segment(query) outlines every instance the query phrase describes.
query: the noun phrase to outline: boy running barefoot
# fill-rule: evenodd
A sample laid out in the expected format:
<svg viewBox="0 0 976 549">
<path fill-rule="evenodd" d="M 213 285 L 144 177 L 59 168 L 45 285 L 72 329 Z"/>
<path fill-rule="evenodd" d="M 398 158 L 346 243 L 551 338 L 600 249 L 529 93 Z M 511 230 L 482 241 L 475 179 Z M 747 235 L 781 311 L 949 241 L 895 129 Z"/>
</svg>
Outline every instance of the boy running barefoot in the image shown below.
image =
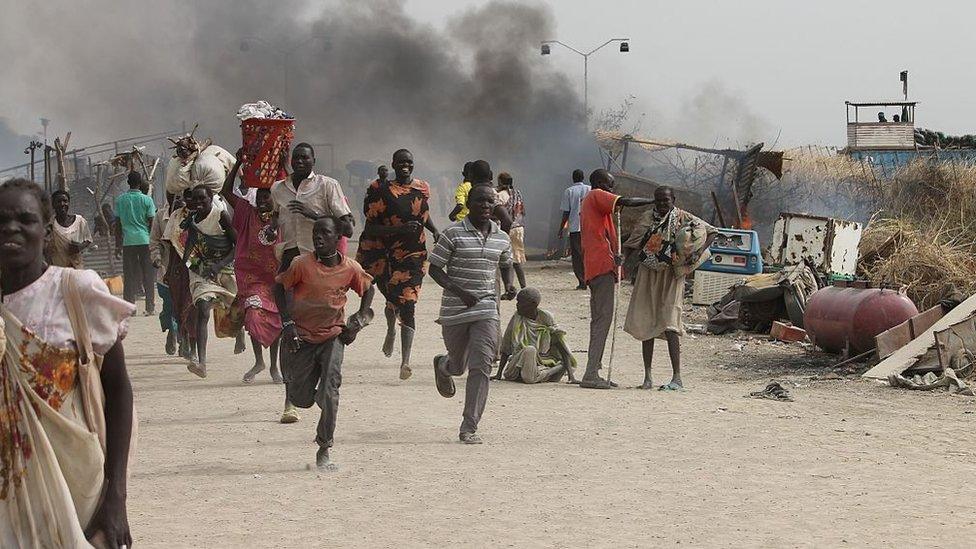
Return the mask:
<svg viewBox="0 0 976 549">
<path fill-rule="evenodd" d="M 315 402 L 321 409 L 316 438 L 319 449 L 316 456 L 316 464 L 320 469 L 335 470 L 336 466 L 330 459 L 329 451 L 333 444 L 341 381 L 341 366 L 344 348 L 355 340 L 357 334 L 372 318 L 373 312 L 370 308 L 374 293 L 372 279 L 355 260 L 338 253 L 337 246 L 343 230 L 342 222 L 333 217 L 321 217 L 314 222 L 312 240 L 315 252 L 306 252 L 295 259 L 287 269 L 277 276 L 275 295 L 283 326 L 281 364 L 288 401 L 299 407 L 310 408 Z M 346 294 L 351 289 L 361 297 L 360 307 L 347 324 L 345 318 Z"/>
</svg>

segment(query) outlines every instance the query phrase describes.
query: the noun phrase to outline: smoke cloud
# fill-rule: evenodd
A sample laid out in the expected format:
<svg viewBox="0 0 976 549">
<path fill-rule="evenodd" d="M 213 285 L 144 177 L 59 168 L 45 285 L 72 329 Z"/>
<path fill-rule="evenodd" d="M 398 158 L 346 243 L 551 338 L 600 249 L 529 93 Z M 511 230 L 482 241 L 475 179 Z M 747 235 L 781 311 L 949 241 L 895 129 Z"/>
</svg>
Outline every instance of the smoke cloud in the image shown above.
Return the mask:
<svg viewBox="0 0 976 549">
<path fill-rule="evenodd" d="M 768 141 L 775 136 L 772 124 L 754 111 L 749 106 L 741 97 L 716 80 L 708 80 L 699 85 L 693 94 L 684 100 L 677 112 L 663 120 L 659 131 L 667 138 L 708 146 L 743 148 L 751 144 L 766 141 L 768 146 L 773 144 Z"/>
<path fill-rule="evenodd" d="M 400 0 L 346 0 L 324 6 L 310 0 L 165 1 L 123 6 L 110 0 L 89 0 L 81 2 L 14 3 L 5 10 L 6 30 L 0 40 L 11 66 L 5 73 L 0 115 L 9 119 L 14 130 L 29 133 L 39 115 L 52 118 L 59 133 L 73 131 L 73 143 L 94 142 L 200 123 L 198 133 L 233 151 L 240 142 L 236 108 L 243 103 L 265 98 L 297 116 L 297 140 L 334 144 L 339 168 L 354 158 L 388 162 L 392 151 L 403 146 L 414 151 L 419 176 L 430 178 L 437 193 L 456 183 L 462 162 L 483 157 L 498 171 L 511 171 L 527 195 L 528 209 L 548 218 L 555 186 L 562 187 L 573 167 L 595 168 L 599 158 L 586 130 L 575 85 L 549 67 L 538 53 L 539 40 L 556 35 L 552 16 L 546 7 L 498 0 L 454 16 L 443 30 L 415 21 Z M 327 170 L 326 155 L 319 151 L 319 168 Z"/>
<path fill-rule="evenodd" d="M 30 158 L 24 154 L 24 150 L 31 139 L 29 136 L 21 135 L 13 131 L 6 120 L 0 117 L 0 166 L 7 166 L 27 162 Z"/>
</svg>

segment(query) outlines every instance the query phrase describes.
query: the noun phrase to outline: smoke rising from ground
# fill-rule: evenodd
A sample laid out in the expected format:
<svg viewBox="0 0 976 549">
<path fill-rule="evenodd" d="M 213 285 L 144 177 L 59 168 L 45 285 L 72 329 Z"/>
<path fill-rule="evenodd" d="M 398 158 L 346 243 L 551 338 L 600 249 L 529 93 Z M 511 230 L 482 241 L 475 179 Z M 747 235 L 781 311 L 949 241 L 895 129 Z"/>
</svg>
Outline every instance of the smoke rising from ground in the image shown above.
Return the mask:
<svg viewBox="0 0 976 549">
<path fill-rule="evenodd" d="M 718 80 L 711 79 L 696 85 L 680 103 L 677 109 L 669 112 L 644 97 L 637 97 L 633 111 L 646 114 L 642 120 L 640 133 L 668 140 L 680 141 L 707 147 L 732 148 L 745 148 L 749 145 L 764 141 L 769 148 L 777 136 L 773 124 L 754 111 L 742 97 Z"/>
<path fill-rule="evenodd" d="M 538 51 L 539 41 L 555 33 L 551 14 L 546 7 L 497 0 L 453 17 L 443 31 L 413 20 L 400 0 L 341 1 L 327 6 L 304 0 L 173 1 L 121 6 L 109 0 L 90 0 L 78 3 L 19 4 L 8 8 L 6 31 L 0 41 L 13 63 L 0 103 L 15 130 L 28 131 L 42 113 L 53 120 L 58 132 L 74 131 L 73 143 L 92 142 L 200 123 L 199 134 L 233 151 L 240 142 L 236 109 L 242 103 L 266 98 L 297 116 L 297 140 L 335 144 L 338 168 L 353 158 L 388 161 L 393 150 L 404 146 L 414 151 L 420 176 L 448 171 L 454 178 L 464 160 L 486 158 L 497 171 L 511 171 L 530 195 L 545 196 L 537 186 L 548 187 L 577 167 L 594 168 L 598 160 L 581 118 L 580 99 L 568 78 L 549 69 Z M 323 152 L 319 152 L 319 167 L 328 169 Z"/>
</svg>

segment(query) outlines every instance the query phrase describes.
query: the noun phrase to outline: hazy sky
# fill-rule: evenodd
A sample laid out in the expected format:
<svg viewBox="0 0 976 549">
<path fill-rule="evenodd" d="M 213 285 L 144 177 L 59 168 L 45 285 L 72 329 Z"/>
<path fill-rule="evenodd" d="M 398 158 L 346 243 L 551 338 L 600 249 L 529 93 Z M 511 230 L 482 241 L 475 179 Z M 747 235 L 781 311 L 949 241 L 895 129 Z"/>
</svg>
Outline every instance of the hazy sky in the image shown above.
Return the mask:
<svg viewBox="0 0 976 549">
<path fill-rule="evenodd" d="M 634 119 L 646 112 L 640 133 L 651 137 L 681 139 L 703 144 L 740 145 L 753 140 L 784 147 L 806 144 L 845 145 L 845 100 L 900 99 L 899 70 L 910 70 L 910 98 L 920 101 L 915 125 L 954 134 L 976 133 L 976 72 L 971 61 L 976 3 L 964 1 L 910 2 L 903 0 L 803 0 L 668 1 L 652 0 L 529 0 L 549 8 L 556 30 L 537 39 L 558 39 L 585 51 L 612 37 L 630 37 L 631 53 L 621 54 L 613 44 L 590 57 L 590 101 L 593 112 L 620 104 L 626 97 L 635 96 Z M 211 6 L 210 0 L 133 0 L 157 15 L 145 15 L 135 8 L 108 15 L 104 29 L 93 29 L 89 39 L 84 33 L 50 33 L 41 21 L 45 18 L 71 18 L 96 10 L 102 0 L 55 1 L 13 11 L 0 38 L 9 57 L 0 61 L 0 70 L 12 79 L 0 87 L 0 114 L 18 134 L 31 134 L 39 130 L 38 117 L 51 111 L 52 101 L 65 103 L 50 130 L 55 135 L 72 128 L 81 140 L 101 138 L 96 128 L 62 113 L 76 97 L 101 97 L 110 103 L 126 89 L 84 89 L 71 73 L 37 73 L 56 50 L 78 70 L 111 73 L 115 56 L 124 56 L 136 34 L 141 45 L 158 53 L 168 49 L 164 38 L 177 35 L 170 27 L 156 33 L 137 30 L 153 24 L 182 26 L 194 21 L 194 7 Z M 470 0 L 405 0 L 407 11 L 422 22 L 438 28 L 484 1 Z M 540 60 L 569 76 L 582 94 L 582 59 L 571 51 L 554 46 L 551 55 Z M 179 58 L 162 56 L 166 62 L 153 64 L 156 75 L 185 85 L 191 99 L 194 83 L 179 71 Z M 136 115 L 127 135 L 159 129 L 159 121 L 141 121 Z M 477 34 L 505 42 L 505 29 L 481 29 Z M 110 54 L 84 45 L 91 40 L 105 42 Z M 317 13 L 337 0 L 309 3 Z M 246 9 L 246 4 L 231 2 L 227 9 Z M 180 111 L 181 94 L 168 109 Z M 21 70 L 4 71 L 5 61 Z M 238 60 L 237 50 L 221 54 Z M 11 46 L 28 50 L 9 55 Z M 129 16 L 141 19 L 135 24 L 124 23 Z M 36 10 L 46 10 L 43 19 L 35 16 Z M 453 46 L 445 37 L 444 48 Z"/>
<path fill-rule="evenodd" d="M 621 54 L 611 45 L 590 57 L 590 95 L 593 111 L 616 105 L 629 94 L 638 97 L 636 111 L 648 112 L 642 131 L 662 137 L 677 133 L 703 140 L 743 135 L 736 126 L 762 124 L 759 138 L 770 144 L 781 130 L 780 146 L 804 144 L 844 145 L 845 100 L 901 99 L 900 70 L 910 70 L 909 98 L 920 102 L 916 115 L 916 125 L 951 133 L 976 133 L 976 72 L 971 57 L 975 42 L 976 3 L 968 1 L 911 2 L 903 0 L 802 0 L 669 1 L 651 0 L 551 0 L 547 2 L 555 17 L 558 33 L 553 37 L 586 51 L 613 37 L 631 37 L 631 53 Z M 408 8 L 419 18 L 440 25 L 456 11 L 479 4 L 474 0 L 407 0 Z M 718 108 L 727 114 L 689 132 L 686 124 L 703 125 L 696 115 L 695 99 L 706 86 L 712 94 L 726 94 L 699 108 Z M 582 58 L 565 49 L 554 47 L 549 60 L 582 82 Z"/>
</svg>

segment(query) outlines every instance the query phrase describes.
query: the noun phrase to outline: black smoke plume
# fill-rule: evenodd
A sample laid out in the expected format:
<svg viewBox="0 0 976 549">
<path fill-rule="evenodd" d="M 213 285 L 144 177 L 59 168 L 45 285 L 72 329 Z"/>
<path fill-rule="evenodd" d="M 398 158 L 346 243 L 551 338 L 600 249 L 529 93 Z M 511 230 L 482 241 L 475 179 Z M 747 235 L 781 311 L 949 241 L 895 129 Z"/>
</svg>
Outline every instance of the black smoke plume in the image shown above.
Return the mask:
<svg viewBox="0 0 976 549">
<path fill-rule="evenodd" d="M 419 175 L 430 179 L 443 212 L 464 160 L 484 158 L 498 171 L 510 171 L 526 193 L 528 213 L 540 227 L 548 221 L 573 168 L 594 169 L 600 159 L 586 131 L 576 82 L 551 69 L 539 52 L 539 41 L 556 36 L 552 15 L 546 7 L 498 0 L 453 16 L 444 30 L 416 21 L 399 0 L 347 0 L 330 4 L 297 0 L 172 1 L 119 3 L 108 0 L 80 2 L 13 3 L 0 42 L 15 62 L 4 85 L 2 107 L 16 129 L 26 133 L 40 115 L 54 119 L 58 127 L 74 131 L 74 143 L 98 141 L 200 123 L 198 133 L 233 151 L 241 141 L 235 111 L 242 103 L 266 98 L 296 115 L 298 140 L 334 144 L 338 169 L 354 158 L 389 162 L 392 151 L 403 146 L 414 151 Z M 319 149 L 319 169 L 328 171 L 327 153 Z"/>
</svg>

